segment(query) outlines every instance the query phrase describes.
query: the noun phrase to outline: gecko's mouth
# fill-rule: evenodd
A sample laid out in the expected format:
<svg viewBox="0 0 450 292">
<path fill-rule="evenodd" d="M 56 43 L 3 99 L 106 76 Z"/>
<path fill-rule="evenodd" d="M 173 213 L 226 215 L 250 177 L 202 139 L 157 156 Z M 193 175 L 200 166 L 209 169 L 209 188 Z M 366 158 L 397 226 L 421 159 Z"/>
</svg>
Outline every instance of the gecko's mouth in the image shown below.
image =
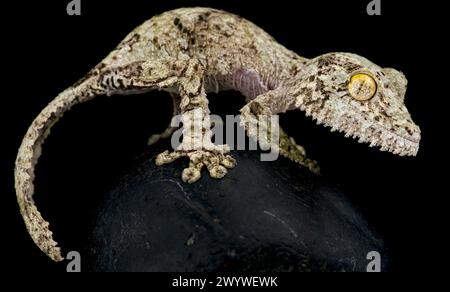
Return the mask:
<svg viewBox="0 0 450 292">
<path fill-rule="evenodd" d="M 370 147 L 378 147 L 382 151 L 386 151 L 401 156 L 416 156 L 419 148 L 419 140 L 415 141 L 401 136 L 382 127 L 375 124 L 373 124 L 366 128 L 364 132 L 360 132 L 357 130 L 348 129 L 343 131 L 346 137 L 351 137 L 357 140 L 361 143 L 368 143 Z"/>
<path fill-rule="evenodd" d="M 306 108 L 301 110 L 303 110 L 307 116 L 311 117 L 316 123 L 330 127 L 332 132 L 338 131 L 343 133 L 347 137 L 351 137 L 355 139 L 360 143 L 367 143 L 371 147 L 377 147 L 382 151 L 386 151 L 401 156 L 416 156 L 419 148 L 420 136 L 420 129 L 409 137 L 405 137 L 394 132 L 374 122 L 370 123 L 361 116 L 353 111 L 343 111 L 344 114 L 332 116 L 334 117 L 325 116 L 315 112 L 309 112 Z M 349 112 L 353 112 L 353 114 L 348 114 Z"/>
</svg>

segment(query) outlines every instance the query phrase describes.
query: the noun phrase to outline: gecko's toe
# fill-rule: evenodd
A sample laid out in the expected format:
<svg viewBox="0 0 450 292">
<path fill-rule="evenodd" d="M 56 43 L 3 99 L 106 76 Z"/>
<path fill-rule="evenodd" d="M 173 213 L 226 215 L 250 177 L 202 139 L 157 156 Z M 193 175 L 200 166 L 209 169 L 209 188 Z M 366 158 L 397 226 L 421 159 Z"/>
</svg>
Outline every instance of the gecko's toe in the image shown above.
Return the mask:
<svg viewBox="0 0 450 292">
<path fill-rule="evenodd" d="M 222 160 L 221 163 L 221 164 L 227 168 L 234 168 L 236 165 L 236 160 L 230 155 L 225 155 Z"/>
<path fill-rule="evenodd" d="M 182 173 L 182 178 L 183 182 L 192 183 L 196 182 L 197 181 L 201 178 L 201 172 L 198 168 L 191 166 L 192 167 L 185 168 Z"/>
<path fill-rule="evenodd" d="M 227 174 L 227 170 L 224 166 L 220 165 L 216 165 L 208 168 L 209 173 L 212 178 L 216 178 L 218 179 L 222 178 Z"/>
<path fill-rule="evenodd" d="M 210 176 L 214 178 L 222 178 L 228 173 L 227 168 L 233 168 L 236 164 L 236 160 L 230 155 L 225 155 L 221 153 L 211 153 L 210 156 L 207 161 L 206 165 L 207 165 Z"/>
<path fill-rule="evenodd" d="M 157 155 L 155 163 L 159 166 L 173 162 L 181 156 L 181 153 L 179 152 L 170 152 L 167 150 Z"/>
<path fill-rule="evenodd" d="M 320 172 L 320 167 L 318 163 L 316 162 L 318 161 L 307 159 L 307 165 L 311 172 L 312 172 L 317 175 L 318 175 L 322 174 Z"/>
</svg>

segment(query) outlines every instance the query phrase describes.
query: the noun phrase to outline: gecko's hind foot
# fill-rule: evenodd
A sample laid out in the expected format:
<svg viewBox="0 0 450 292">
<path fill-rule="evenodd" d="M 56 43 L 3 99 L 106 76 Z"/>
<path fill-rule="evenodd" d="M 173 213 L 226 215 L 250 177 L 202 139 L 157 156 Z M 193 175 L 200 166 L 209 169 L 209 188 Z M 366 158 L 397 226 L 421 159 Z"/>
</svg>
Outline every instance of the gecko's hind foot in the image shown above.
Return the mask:
<svg viewBox="0 0 450 292">
<path fill-rule="evenodd" d="M 306 158 L 304 162 L 307 167 L 308 167 L 310 171 L 317 175 L 319 175 L 321 174 L 320 169 L 320 167 L 317 161 Z"/>
<path fill-rule="evenodd" d="M 315 174 L 320 175 L 320 168 L 318 163 L 314 160 L 307 158 L 305 150 L 303 146 L 297 144 L 293 138 L 288 136 L 284 131 L 280 129 L 281 136 L 280 139 L 280 154 L 285 157 L 303 166 L 308 168 L 309 170 Z"/>
<path fill-rule="evenodd" d="M 302 155 L 298 152 L 290 151 L 286 151 L 282 149 L 280 149 L 280 154 L 285 157 L 297 163 L 302 166 L 306 167 L 312 172 L 317 175 L 320 175 L 320 168 L 318 162 L 314 160 L 307 158 L 303 155 Z"/>
<path fill-rule="evenodd" d="M 223 178 L 227 173 L 227 169 L 232 168 L 236 165 L 235 159 L 225 151 L 220 148 L 216 148 L 213 150 L 176 150 L 172 152 L 165 151 L 157 156 L 156 163 L 159 166 L 170 163 L 181 157 L 187 156 L 190 160 L 189 167 L 185 168 L 182 173 L 182 181 L 189 183 L 193 183 L 201 178 L 201 170 L 205 165 L 209 173 L 212 178 Z"/>
</svg>

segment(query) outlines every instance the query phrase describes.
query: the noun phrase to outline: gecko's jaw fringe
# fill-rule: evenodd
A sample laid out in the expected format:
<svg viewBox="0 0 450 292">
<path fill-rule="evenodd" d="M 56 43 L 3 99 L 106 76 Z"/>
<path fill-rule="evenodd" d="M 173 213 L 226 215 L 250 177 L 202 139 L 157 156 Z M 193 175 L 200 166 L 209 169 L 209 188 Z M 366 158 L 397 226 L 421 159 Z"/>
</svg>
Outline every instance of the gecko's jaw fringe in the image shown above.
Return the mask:
<svg viewBox="0 0 450 292">
<path fill-rule="evenodd" d="M 416 156 L 419 148 L 420 134 L 416 140 L 416 141 L 405 138 L 397 134 L 391 132 L 384 128 L 373 123 L 369 124 L 356 114 L 352 115 L 347 114 L 334 118 L 316 112 L 312 112 L 305 107 L 301 107 L 301 110 L 305 112 L 307 116 L 311 117 L 318 124 L 330 127 L 332 132 L 341 132 L 347 137 L 351 137 L 355 139 L 360 143 L 367 143 L 371 147 L 377 147 L 382 151 L 386 151 L 401 156 Z"/>
</svg>

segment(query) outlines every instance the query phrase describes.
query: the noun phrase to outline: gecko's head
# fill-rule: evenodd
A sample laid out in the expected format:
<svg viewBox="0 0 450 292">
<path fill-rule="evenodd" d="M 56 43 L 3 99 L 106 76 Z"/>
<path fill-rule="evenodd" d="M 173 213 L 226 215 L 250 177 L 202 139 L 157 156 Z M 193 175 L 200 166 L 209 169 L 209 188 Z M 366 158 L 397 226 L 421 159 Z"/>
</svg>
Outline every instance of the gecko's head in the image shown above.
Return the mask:
<svg viewBox="0 0 450 292">
<path fill-rule="evenodd" d="M 407 81 L 403 74 L 391 68 L 381 68 L 368 60 L 357 55 L 346 53 L 329 53 L 310 60 L 308 65 L 301 74 L 302 81 L 299 89 L 296 105 L 319 123 L 331 127 L 333 131 L 342 131 L 347 137 L 351 136 L 357 138 L 361 142 L 366 142 L 373 146 L 378 146 L 384 151 L 388 151 L 400 155 L 416 155 L 419 147 L 420 129 L 412 120 L 408 111 L 404 104 L 404 96 L 406 91 Z"/>
</svg>

